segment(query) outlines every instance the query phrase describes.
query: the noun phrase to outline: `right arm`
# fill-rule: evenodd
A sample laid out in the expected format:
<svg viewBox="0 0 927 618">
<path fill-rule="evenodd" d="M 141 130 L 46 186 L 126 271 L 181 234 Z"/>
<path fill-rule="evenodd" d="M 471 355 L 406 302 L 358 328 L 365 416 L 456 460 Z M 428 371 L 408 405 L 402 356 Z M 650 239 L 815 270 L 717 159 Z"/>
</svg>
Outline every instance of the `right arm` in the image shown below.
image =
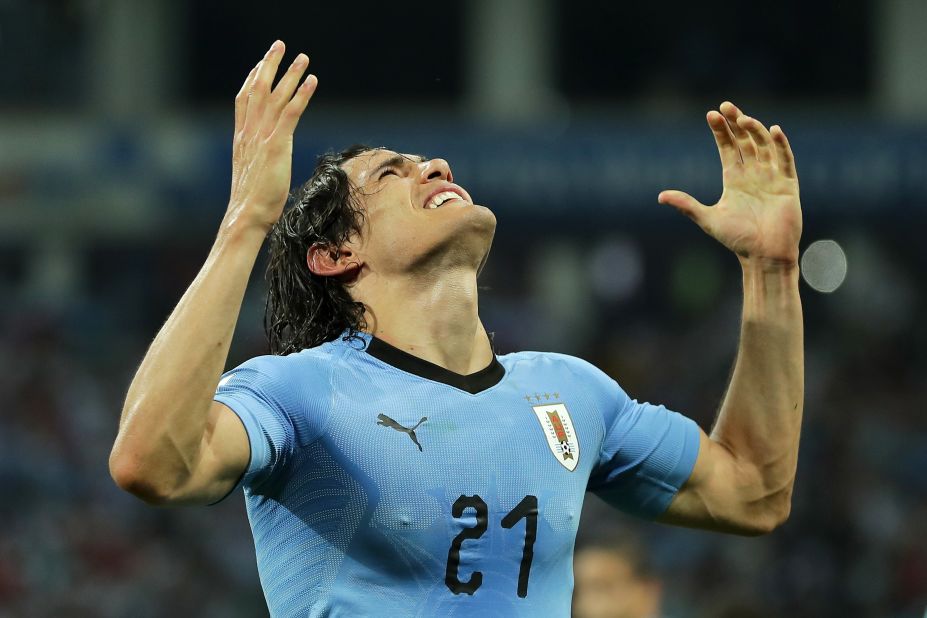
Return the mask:
<svg viewBox="0 0 927 618">
<path fill-rule="evenodd" d="M 249 463 L 249 439 L 239 418 L 225 406 L 212 400 L 224 367 L 246 287 L 258 253 L 269 230 L 282 213 L 290 184 L 293 132 L 318 82 L 312 75 L 299 84 L 309 60 L 301 53 L 271 92 L 271 85 L 285 48 L 278 41 L 250 73 L 236 99 L 231 201 L 207 260 L 152 343 L 128 390 L 109 464 L 112 477 L 119 486 L 152 504 L 208 504 L 224 496 L 235 484 Z"/>
</svg>

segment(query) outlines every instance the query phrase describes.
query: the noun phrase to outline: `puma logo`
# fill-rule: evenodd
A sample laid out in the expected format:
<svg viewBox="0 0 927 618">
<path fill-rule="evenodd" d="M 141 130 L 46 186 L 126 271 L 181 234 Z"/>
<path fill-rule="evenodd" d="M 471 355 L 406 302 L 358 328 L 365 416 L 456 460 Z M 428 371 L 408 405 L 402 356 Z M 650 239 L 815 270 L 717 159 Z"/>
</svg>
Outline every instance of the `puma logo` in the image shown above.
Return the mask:
<svg viewBox="0 0 927 618">
<path fill-rule="evenodd" d="M 427 417 L 422 417 L 413 427 L 409 428 L 403 426 L 393 419 L 381 413 L 377 418 L 378 420 L 377 425 L 385 426 L 407 434 L 418 448 L 421 452 L 423 449 L 416 436 L 415 431 L 421 424 L 427 420 Z"/>
</svg>

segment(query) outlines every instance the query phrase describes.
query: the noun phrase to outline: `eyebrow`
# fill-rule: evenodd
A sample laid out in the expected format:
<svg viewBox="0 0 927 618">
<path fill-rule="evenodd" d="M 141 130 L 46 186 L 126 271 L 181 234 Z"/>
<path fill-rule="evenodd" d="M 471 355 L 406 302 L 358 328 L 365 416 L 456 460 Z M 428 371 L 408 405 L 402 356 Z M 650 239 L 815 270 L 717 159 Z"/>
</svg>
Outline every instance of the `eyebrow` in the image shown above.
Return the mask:
<svg viewBox="0 0 927 618">
<path fill-rule="evenodd" d="M 384 161 L 373 170 L 367 177 L 377 179 L 380 172 L 388 168 L 395 167 L 402 167 L 405 162 L 410 161 L 417 163 L 421 163 L 426 160 L 424 156 L 420 155 L 416 155 L 408 156 L 400 154 L 397 154 Z"/>
</svg>

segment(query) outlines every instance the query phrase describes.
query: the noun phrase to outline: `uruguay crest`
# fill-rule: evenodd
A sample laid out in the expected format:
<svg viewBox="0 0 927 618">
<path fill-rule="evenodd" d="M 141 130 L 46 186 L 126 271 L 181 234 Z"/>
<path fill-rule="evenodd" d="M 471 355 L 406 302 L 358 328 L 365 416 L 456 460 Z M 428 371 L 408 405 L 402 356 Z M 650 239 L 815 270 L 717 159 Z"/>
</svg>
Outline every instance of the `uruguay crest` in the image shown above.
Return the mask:
<svg viewBox="0 0 927 618">
<path fill-rule="evenodd" d="M 559 463 L 571 472 L 577 467 L 580 451 L 579 443 L 568 411 L 564 403 L 531 406 L 544 432 L 551 451 Z"/>
</svg>

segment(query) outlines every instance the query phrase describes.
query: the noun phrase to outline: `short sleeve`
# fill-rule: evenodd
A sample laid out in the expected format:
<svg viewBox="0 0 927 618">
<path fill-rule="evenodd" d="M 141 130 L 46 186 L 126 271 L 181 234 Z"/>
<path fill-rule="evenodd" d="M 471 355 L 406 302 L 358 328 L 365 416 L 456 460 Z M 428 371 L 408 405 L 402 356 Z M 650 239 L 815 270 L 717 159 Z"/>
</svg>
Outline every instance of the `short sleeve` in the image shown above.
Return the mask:
<svg viewBox="0 0 927 618">
<path fill-rule="evenodd" d="M 678 491 L 689 478 L 698 455 L 701 430 L 694 421 L 663 407 L 633 400 L 611 379 L 612 387 L 604 416 L 605 434 L 597 463 L 590 478 L 588 489 L 610 504 L 630 514 L 649 519 L 655 519 L 665 511 Z"/>
<path fill-rule="evenodd" d="M 283 399 L 284 392 L 279 379 L 275 379 L 273 368 L 266 363 L 261 363 L 258 357 L 222 375 L 214 399 L 230 408 L 240 419 L 246 429 L 250 446 L 250 463 L 233 492 L 242 486 L 250 487 L 258 485 L 284 464 L 293 449 L 294 439 L 294 426 Z"/>
</svg>

